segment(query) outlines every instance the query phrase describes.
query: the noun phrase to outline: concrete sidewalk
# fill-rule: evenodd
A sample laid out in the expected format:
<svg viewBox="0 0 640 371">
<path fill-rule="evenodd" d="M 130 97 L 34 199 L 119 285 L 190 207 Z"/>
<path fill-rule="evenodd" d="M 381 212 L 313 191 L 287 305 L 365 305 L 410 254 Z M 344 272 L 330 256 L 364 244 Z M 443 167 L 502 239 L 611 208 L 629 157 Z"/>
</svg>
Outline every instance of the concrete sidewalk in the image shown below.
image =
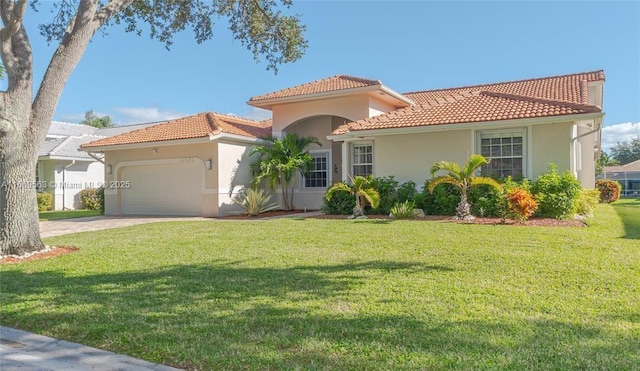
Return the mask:
<svg viewBox="0 0 640 371">
<path fill-rule="evenodd" d="M 68 370 L 86 370 L 101 371 L 114 370 L 141 371 L 150 370 L 161 371 L 180 370 L 175 368 L 137 359 L 131 357 L 93 348 L 79 344 L 60 340 L 7 327 L 0 326 L 0 367 L 1 371 L 26 370 L 57 371 Z"/>
</svg>

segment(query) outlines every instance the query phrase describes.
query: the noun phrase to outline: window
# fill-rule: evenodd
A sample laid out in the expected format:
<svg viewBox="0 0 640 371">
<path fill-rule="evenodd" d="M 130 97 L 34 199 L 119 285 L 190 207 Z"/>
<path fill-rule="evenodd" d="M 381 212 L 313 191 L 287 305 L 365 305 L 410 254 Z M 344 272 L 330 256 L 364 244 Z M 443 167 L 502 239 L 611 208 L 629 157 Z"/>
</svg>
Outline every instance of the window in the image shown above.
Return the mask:
<svg viewBox="0 0 640 371">
<path fill-rule="evenodd" d="M 480 133 L 479 137 L 480 147 L 480 154 L 489 160 L 489 164 L 482 167 L 482 175 L 500 178 L 510 176 L 514 178 L 520 178 L 524 176 L 524 166 L 525 140 L 524 129 L 511 132 L 490 132 Z"/>
<path fill-rule="evenodd" d="M 326 188 L 328 183 L 328 175 L 329 167 L 328 153 L 311 153 L 313 160 L 313 164 L 310 170 L 309 175 L 305 177 L 304 182 L 304 186 L 308 188 L 317 188 L 322 187 Z"/>
<path fill-rule="evenodd" d="M 354 144 L 352 148 L 352 152 L 353 156 L 352 160 L 353 172 L 352 170 L 353 176 L 367 176 L 373 174 L 373 144 Z"/>
</svg>

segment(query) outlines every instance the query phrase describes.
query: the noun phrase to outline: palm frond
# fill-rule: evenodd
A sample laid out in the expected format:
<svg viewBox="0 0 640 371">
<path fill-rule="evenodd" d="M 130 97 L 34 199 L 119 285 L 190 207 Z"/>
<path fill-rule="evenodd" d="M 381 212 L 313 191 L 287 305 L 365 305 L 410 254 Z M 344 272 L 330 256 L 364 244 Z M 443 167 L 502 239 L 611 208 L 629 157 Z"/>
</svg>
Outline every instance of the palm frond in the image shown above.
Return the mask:
<svg viewBox="0 0 640 371">
<path fill-rule="evenodd" d="M 460 165 L 454 162 L 445 161 L 441 161 L 434 164 L 431 169 L 431 176 L 433 177 L 437 171 L 448 171 L 453 177 L 461 178 L 461 173 L 462 171 Z"/>
<path fill-rule="evenodd" d="M 486 158 L 480 155 L 476 154 L 470 157 L 465 164 L 463 172 L 464 176 L 462 177 L 471 177 L 476 171 L 478 169 L 482 166 L 487 164 L 490 162 Z"/>
<path fill-rule="evenodd" d="M 349 193 L 350 194 L 354 194 L 353 189 L 352 187 L 347 184 L 342 182 L 340 182 L 333 184 L 327 191 L 326 196 L 325 196 L 328 201 L 330 201 L 335 192 L 345 191 Z"/>
<path fill-rule="evenodd" d="M 502 186 L 495 179 L 488 177 L 481 176 L 477 176 L 472 179 L 470 184 L 471 186 L 480 185 L 487 185 L 491 186 L 500 191 L 502 190 Z"/>
<path fill-rule="evenodd" d="M 368 203 L 371 204 L 372 208 L 376 208 L 379 206 L 380 198 L 379 193 L 373 188 L 365 188 L 360 191 L 360 195 L 364 196 Z"/>
<path fill-rule="evenodd" d="M 462 181 L 459 179 L 454 177 L 450 174 L 447 174 L 447 175 L 435 177 L 429 182 L 428 189 L 429 192 L 432 193 L 436 186 L 440 185 L 441 184 L 451 184 L 459 188 L 463 187 L 462 186 Z"/>
</svg>

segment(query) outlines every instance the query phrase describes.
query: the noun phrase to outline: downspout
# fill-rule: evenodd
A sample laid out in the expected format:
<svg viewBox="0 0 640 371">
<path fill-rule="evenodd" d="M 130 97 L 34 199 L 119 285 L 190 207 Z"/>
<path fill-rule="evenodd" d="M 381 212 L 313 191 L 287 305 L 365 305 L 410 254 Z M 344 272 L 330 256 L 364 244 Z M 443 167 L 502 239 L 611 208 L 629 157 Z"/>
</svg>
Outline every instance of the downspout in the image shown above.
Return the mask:
<svg viewBox="0 0 640 371">
<path fill-rule="evenodd" d="M 63 193 L 62 202 L 63 200 L 62 206 L 63 206 L 62 210 L 65 210 L 66 208 L 65 204 L 66 188 L 66 169 L 74 165 L 76 161 L 77 160 L 71 160 L 73 161 L 69 164 L 63 167 L 62 186 Z"/>
<path fill-rule="evenodd" d="M 602 125 L 602 120 L 594 120 L 595 125 L 596 123 L 596 128 L 583 134 L 577 135 L 571 139 L 570 143 L 570 147 L 572 151 L 573 158 L 574 170 L 577 177 L 578 166 L 575 150 L 575 144 L 578 139 L 600 132 Z M 601 138 L 598 138 L 598 152 L 600 152 L 601 144 Z"/>
</svg>

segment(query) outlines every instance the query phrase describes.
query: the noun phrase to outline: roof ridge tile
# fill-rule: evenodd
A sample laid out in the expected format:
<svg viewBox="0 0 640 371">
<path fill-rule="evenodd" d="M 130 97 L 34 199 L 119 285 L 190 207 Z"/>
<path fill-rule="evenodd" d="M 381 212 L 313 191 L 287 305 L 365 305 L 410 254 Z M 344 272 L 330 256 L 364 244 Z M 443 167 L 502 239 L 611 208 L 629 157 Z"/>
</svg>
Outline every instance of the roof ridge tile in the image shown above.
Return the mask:
<svg viewBox="0 0 640 371">
<path fill-rule="evenodd" d="M 543 77 L 532 78 L 517 80 L 510 80 L 498 82 L 472 85 L 468 85 L 455 87 L 436 89 L 426 90 L 422 90 L 406 92 L 400 93 L 404 95 L 431 92 L 435 92 L 451 90 L 460 90 L 464 89 L 469 90 L 478 90 L 472 88 L 479 88 L 488 86 L 508 84 L 527 82 L 542 80 L 556 79 L 584 75 L 595 74 L 599 75 L 597 79 L 593 81 L 605 80 L 604 70 L 600 69 L 601 70 L 590 71 L 568 74 Z"/>
<path fill-rule="evenodd" d="M 574 108 L 587 109 L 594 109 L 600 111 L 598 107 L 591 105 L 582 103 L 578 103 L 560 100 L 557 100 L 539 97 L 529 96 L 514 94 L 498 92 L 490 91 L 483 91 L 479 94 L 487 96 L 500 97 L 508 99 L 517 100 L 525 100 L 531 102 L 536 102 L 545 104 L 566 106 Z"/>
</svg>

